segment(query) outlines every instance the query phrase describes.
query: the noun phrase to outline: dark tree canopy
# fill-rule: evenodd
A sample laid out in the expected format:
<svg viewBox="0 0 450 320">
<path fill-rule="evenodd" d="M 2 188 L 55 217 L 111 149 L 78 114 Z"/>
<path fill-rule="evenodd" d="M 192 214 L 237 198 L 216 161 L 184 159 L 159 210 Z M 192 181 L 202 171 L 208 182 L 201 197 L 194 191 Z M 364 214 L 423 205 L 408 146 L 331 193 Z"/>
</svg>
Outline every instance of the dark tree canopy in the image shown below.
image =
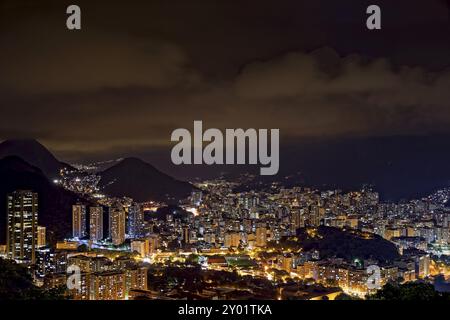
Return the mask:
<svg viewBox="0 0 450 320">
<path fill-rule="evenodd" d="M 336 228 L 321 226 L 316 229 L 302 228 L 297 230 L 297 238 L 295 242 L 302 247 L 304 251 L 317 250 L 320 252 L 321 258 L 334 257 L 342 258 L 348 261 L 352 261 L 355 259 L 367 259 L 372 258 L 381 261 L 392 261 L 400 257 L 395 245 L 377 235 L 370 234 L 369 236 L 356 230 L 343 230 Z M 287 240 L 287 244 L 292 241 Z"/>
<path fill-rule="evenodd" d="M 391 300 L 414 301 L 450 301 L 450 293 L 439 292 L 435 290 L 433 284 L 415 282 L 405 283 L 406 284 L 397 285 L 389 283 L 387 284 L 380 290 L 375 294 L 368 297 L 368 299 L 373 300 Z"/>
<path fill-rule="evenodd" d="M 64 292 L 64 288 L 49 289 L 49 290 L 39 288 L 33 284 L 31 276 L 26 267 L 19 265 L 14 262 L 2 259 L 0 259 L 0 300 L 60 300 L 65 299 Z"/>
</svg>

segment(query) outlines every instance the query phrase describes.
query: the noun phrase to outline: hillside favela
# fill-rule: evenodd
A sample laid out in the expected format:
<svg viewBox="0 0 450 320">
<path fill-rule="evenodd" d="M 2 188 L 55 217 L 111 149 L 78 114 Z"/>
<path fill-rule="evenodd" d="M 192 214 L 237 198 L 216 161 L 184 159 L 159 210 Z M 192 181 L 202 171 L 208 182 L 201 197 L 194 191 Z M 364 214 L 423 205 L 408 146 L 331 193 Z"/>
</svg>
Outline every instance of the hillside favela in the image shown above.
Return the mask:
<svg viewBox="0 0 450 320">
<path fill-rule="evenodd" d="M 179 181 L 159 171 L 150 164 L 134 157 L 82 165 L 59 162 L 40 142 L 32 140 L 7 140 L 0 144 L 0 217 L 2 285 L 2 299 L 143 300 L 151 299 L 228 300 L 300 300 L 401 299 L 407 294 L 432 300 L 448 299 L 448 285 L 446 281 L 450 276 L 450 189 L 441 189 L 421 198 L 394 202 L 381 200 L 378 191 L 371 186 L 362 186 L 359 190 L 319 189 L 302 185 L 285 185 L 281 182 L 263 183 L 251 174 L 189 182 Z"/>
</svg>

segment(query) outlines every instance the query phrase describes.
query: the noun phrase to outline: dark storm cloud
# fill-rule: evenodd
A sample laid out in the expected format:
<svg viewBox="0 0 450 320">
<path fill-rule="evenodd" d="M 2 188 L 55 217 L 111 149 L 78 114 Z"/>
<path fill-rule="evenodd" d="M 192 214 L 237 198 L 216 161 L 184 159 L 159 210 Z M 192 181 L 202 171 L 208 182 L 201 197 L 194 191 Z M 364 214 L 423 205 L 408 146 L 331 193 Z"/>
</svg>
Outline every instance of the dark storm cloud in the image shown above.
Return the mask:
<svg viewBox="0 0 450 320">
<path fill-rule="evenodd" d="M 70 32 L 65 29 L 65 3 L 60 1 L 44 1 L 38 4 L 28 1 L 3 1 L 0 7 L 0 100 L 2 111 L 0 136 L 4 138 L 24 136 L 38 138 L 62 155 L 71 158 L 112 154 L 168 146 L 171 130 L 180 127 L 191 128 L 193 120 L 203 120 L 207 127 L 232 128 L 239 127 L 280 128 L 283 136 L 287 138 L 361 135 L 418 134 L 447 131 L 450 123 L 449 101 L 450 73 L 446 68 L 450 65 L 449 20 L 448 2 L 439 0 L 425 1 L 378 1 L 383 8 L 383 31 L 371 33 L 365 29 L 365 11 L 368 1 L 241 1 L 132 1 L 126 4 L 108 1 L 81 1 L 83 23 L 81 32 Z"/>
<path fill-rule="evenodd" d="M 100 33 L 73 35 L 67 35 L 63 30 L 59 33 L 55 31 L 48 37 L 42 36 L 38 38 L 29 39 L 29 28 L 19 29 L 3 34 L 0 46 L 0 65 L 3 75 L 0 79 L 0 85 L 6 90 L 21 93 L 48 93 L 93 91 L 104 88 L 120 88 L 130 86 L 145 86 L 151 88 L 164 88 L 174 86 L 179 83 L 188 84 L 196 81 L 196 74 L 184 69 L 187 61 L 183 52 L 174 45 L 155 41 L 150 42 L 120 34 L 111 35 Z"/>
<path fill-rule="evenodd" d="M 366 93 L 382 93 L 391 90 L 395 93 L 403 94 L 406 99 L 417 91 L 410 91 L 411 87 L 421 91 L 426 91 L 427 101 L 414 99 L 410 102 L 403 101 L 407 104 L 416 102 L 420 104 L 427 103 L 441 103 L 441 101 L 432 98 L 439 98 L 438 94 L 446 94 L 446 73 L 438 74 L 427 74 L 423 69 L 405 67 L 396 72 L 391 67 L 388 61 L 384 59 L 379 59 L 365 62 L 357 55 L 341 58 L 336 56 L 335 64 L 330 72 L 320 67 L 320 61 L 313 54 L 291 53 L 284 56 L 261 63 L 254 63 L 246 66 L 237 81 L 237 89 L 239 94 L 245 97 L 261 99 L 284 98 L 309 95 L 360 95 Z M 399 104 L 395 101 L 388 104 Z"/>
</svg>

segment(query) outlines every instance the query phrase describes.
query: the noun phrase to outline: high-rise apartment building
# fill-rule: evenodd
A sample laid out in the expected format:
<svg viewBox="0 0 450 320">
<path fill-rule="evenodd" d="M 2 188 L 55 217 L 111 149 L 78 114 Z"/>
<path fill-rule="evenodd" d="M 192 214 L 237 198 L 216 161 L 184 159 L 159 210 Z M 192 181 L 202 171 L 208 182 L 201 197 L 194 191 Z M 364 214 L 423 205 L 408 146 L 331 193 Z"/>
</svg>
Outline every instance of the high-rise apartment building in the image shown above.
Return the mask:
<svg viewBox="0 0 450 320">
<path fill-rule="evenodd" d="M 144 258 L 148 256 L 150 252 L 149 246 L 150 248 L 149 240 L 147 239 L 143 239 L 141 240 L 133 240 L 131 243 L 131 252 L 138 252 L 142 258 Z"/>
<path fill-rule="evenodd" d="M 144 214 L 143 209 L 140 205 L 136 204 L 134 204 L 128 208 L 128 234 L 130 238 L 135 239 L 141 238 L 145 236 L 144 223 Z"/>
<path fill-rule="evenodd" d="M 90 210 L 90 219 L 89 217 L 90 224 L 89 222 L 90 228 L 90 239 L 95 242 L 96 242 L 103 239 L 103 208 L 101 207 L 91 207 Z"/>
<path fill-rule="evenodd" d="M 72 231 L 73 238 L 82 238 L 86 236 L 87 235 L 86 228 L 86 206 L 81 204 L 77 204 L 72 206 L 72 227 L 73 233 Z"/>
<path fill-rule="evenodd" d="M 37 248 L 40 248 L 46 246 L 46 227 L 42 226 L 38 226 L 37 229 Z"/>
<path fill-rule="evenodd" d="M 124 272 L 116 271 L 112 271 L 110 272 L 104 272 L 91 274 L 90 289 L 90 300 L 124 300 L 126 292 L 126 276 Z"/>
<path fill-rule="evenodd" d="M 265 247 L 267 244 L 267 228 L 262 226 L 256 228 L 256 246 L 259 247 Z"/>
<path fill-rule="evenodd" d="M 22 263 L 30 263 L 34 264 L 36 260 L 35 253 L 37 245 L 37 240 L 38 236 L 37 232 L 38 214 L 38 194 L 31 191 L 19 190 L 7 195 L 7 256 L 10 258 Z"/>
<path fill-rule="evenodd" d="M 114 245 L 121 245 L 125 240 L 125 234 L 126 222 L 125 211 L 121 205 L 116 205 L 110 208 L 110 236 Z"/>
</svg>

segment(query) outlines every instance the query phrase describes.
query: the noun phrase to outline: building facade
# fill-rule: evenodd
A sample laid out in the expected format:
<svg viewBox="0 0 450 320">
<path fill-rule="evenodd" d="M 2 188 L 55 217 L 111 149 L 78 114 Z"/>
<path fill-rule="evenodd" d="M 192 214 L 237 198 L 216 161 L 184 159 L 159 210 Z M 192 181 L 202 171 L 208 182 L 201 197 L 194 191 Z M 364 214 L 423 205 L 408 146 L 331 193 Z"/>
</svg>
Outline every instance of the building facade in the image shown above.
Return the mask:
<svg viewBox="0 0 450 320">
<path fill-rule="evenodd" d="M 86 236 L 87 236 L 86 227 L 86 206 L 81 204 L 77 204 L 72 206 L 72 231 L 73 238 L 82 238 Z"/>
<path fill-rule="evenodd" d="M 36 253 L 38 233 L 37 234 L 38 214 L 38 194 L 31 191 L 26 191 L 20 190 L 7 195 L 7 256 L 21 263 L 29 263 L 34 264 L 36 260 Z"/>
<path fill-rule="evenodd" d="M 91 207 L 90 210 L 90 239 L 95 242 L 97 242 L 103 239 L 103 208 L 101 207 Z"/>
</svg>

